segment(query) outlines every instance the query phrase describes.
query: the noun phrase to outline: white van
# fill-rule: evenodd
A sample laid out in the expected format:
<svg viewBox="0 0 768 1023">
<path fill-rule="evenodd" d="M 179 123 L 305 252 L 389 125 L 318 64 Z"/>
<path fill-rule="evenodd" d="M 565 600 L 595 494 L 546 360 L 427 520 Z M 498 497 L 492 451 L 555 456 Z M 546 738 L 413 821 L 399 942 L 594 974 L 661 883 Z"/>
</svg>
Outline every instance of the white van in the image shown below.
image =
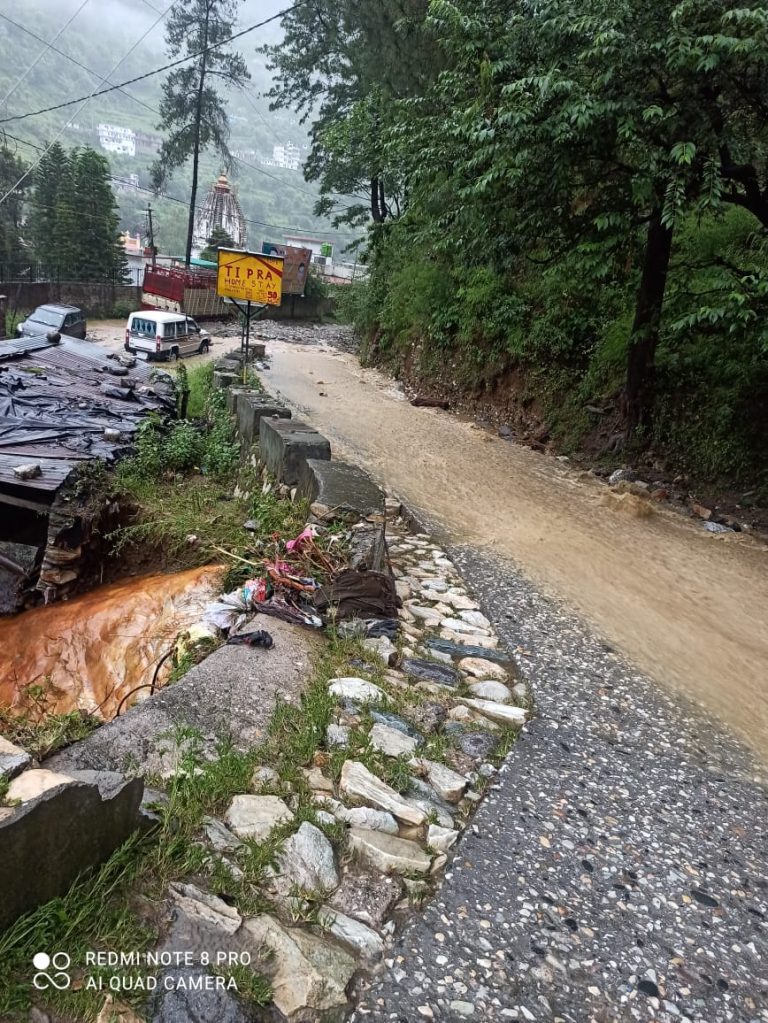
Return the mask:
<svg viewBox="0 0 768 1023">
<path fill-rule="evenodd" d="M 199 327 L 194 319 L 182 314 L 152 310 L 133 312 L 128 317 L 125 333 L 124 349 L 145 360 L 157 359 L 174 361 L 181 356 L 206 353 L 210 347 L 210 335 Z"/>
</svg>

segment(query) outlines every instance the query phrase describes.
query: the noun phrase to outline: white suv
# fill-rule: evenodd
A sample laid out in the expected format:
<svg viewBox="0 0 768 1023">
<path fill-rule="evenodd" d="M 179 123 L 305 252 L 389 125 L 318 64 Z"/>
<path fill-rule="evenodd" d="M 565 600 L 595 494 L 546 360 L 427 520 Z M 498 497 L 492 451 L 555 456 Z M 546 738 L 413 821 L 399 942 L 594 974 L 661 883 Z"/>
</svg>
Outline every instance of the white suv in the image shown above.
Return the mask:
<svg viewBox="0 0 768 1023">
<path fill-rule="evenodd" d="M 125 333 L 125 350 L 135 354 L 141 359 L 149 360 L 156 359 L 174 361 L 181 356 L 206 353 L 210 347 L 210 336 L 208 332 L 201 329 L 191 317 L 176 313 L 147 310 L 131 313 L 128 318 Z"/>
</svg>

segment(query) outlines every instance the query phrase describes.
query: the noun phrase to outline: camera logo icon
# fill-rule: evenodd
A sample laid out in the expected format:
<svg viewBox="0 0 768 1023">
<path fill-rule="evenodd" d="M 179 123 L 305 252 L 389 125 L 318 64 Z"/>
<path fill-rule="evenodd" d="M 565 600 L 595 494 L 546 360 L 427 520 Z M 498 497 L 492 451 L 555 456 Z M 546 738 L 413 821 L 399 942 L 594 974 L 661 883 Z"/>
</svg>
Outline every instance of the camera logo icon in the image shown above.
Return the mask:
<svg viewBox="0 0 768 1023">
<path fill-rule="evenodd" d="M 51 955 L 45 952 L 38 952 L 33 957 L 32 964 L 36 971 L 32 983 L 37 990 L 45 990 L 52 988 L 59 990 L 65 990 L 69 988 L 71 983 L 71 978 L 68 972 L 71 962 L 71 958 L 67 953 L 57 952 Z"/>
</svg>

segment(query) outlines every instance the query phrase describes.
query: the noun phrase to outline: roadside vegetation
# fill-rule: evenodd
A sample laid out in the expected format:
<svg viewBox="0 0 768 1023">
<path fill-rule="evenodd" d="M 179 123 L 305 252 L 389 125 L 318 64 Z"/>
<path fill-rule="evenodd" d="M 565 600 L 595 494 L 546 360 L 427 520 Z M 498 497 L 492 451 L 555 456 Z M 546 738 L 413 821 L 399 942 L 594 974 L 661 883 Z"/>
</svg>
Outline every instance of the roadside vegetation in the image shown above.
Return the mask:
<svg viewBox="0 0 768 1023">
<path fill-rule="evenodd" d="M 164 566 L 189 567 L 224 560 L 223 551 L 242 556 L 245 548 L 272 534 L 293 535 L 305 524 L 306 508 L 281 499 L 274 487 L 265 487 L 250 463 L 242 461 L 231 415 L 226 408 L 225 392 L 213 389 L 213 364 L 209 363 L 192 369 L 186 378 L 189 391 L 187 418 L 165 423 L 158 417 L 150 417 L 140 428 L 134 456 L 120 463 L 110 487 L 132 503 L 135 509 L 130 521 L 113 532 L 109 538 L 113 552 L 122 558 L 145 557 L 147 552 L 158 552 Z M 243 529 L 246 520 L 254 527 L 251 533 Z"/>
<path fill-rule="evenodd" d="M 305 174 L 322 186 L 322 208 L 344 222 L 369 225 L 368 280 L 345 290 L 346 313 L 365 336 L 367 358 L 458 396 L 469 395 L 506 416 L 517 430 L 538 430 L 566 451 L 584 450 L 613 464 L 638 459 L 752 491 L 750 501 L 768 501 L 768 175 L 765 110 L 768 99 L 768 53 L 765 3 L 679 2 L 574 5 L 568 0 L 528 7 L 509 0 L 405 0 L 390 11 L 373 2 L 325 1 L 287 14 L 285 43 L 269 52 L 275 76 L 273 103 L 301 109 L 309 118 L 313 145 Z M 308 68 L 328 69 L 328 87 L 317 86 Z M 351 206 L 334 198 L 341 191 L 355 191 L 362 200 Z M 357 59 L 344 61 L 351 46 Z"/>
</svg>

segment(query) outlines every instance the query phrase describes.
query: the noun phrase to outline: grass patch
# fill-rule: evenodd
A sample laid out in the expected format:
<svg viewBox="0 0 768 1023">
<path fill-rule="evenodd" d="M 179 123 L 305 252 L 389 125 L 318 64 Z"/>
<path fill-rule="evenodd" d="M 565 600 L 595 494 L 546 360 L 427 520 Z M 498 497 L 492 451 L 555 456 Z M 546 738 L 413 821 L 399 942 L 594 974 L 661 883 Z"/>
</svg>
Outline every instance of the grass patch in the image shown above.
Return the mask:
<svg viewBox="0 0 768 1023">
<path fill-rule="evenodd" d="M 26 687 L 25 694 L 35 709 L 13 716 L 8 708 L 0 707 L 0 735 L 29 753 L 34 758 L 39 760 L 86 737 L 100 725 L 101 721 L 83 711 L 74 711 L 62 714 L 53 714 L 44 709 L 45 699 L 45 687 L 37 683 Z"/>
</svg>

